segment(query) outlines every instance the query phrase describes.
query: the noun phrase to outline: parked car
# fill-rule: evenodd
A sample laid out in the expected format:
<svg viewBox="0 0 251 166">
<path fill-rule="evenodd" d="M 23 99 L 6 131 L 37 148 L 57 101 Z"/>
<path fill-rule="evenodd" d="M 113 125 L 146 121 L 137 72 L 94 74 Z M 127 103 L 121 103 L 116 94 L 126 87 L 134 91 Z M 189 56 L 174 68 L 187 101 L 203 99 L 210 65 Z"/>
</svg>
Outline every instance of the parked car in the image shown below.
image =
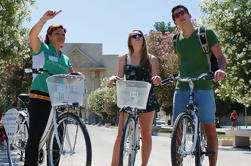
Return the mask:
<svg viewBox="0 0 251 166">
<path fill-rule="evenodd" d="M 165 121 L 159 118 L 155 118 L 157 126 L 158 125 L 166 124 L 165 123 Z"/>
</svg>

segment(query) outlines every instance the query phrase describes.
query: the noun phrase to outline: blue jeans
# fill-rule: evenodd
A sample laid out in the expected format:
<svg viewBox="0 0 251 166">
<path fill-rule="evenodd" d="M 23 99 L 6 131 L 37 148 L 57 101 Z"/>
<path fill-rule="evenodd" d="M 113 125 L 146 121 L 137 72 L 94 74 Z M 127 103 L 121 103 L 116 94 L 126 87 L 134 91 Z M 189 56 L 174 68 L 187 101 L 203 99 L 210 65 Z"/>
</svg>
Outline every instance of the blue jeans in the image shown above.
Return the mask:
<svg viewBox="0 0 251 166">
<path fill-rule="evenodd" d="M 196 104 L 197 102 L 198 108 L 198 114 L 200 122 L 206 124 L 214 123 L 215 119 L 216 106 L 213 91 L 211 90 L 194 90 L 194 100 Z M 177 90 L 176 90 L 174 94 L 173 105 L 173 121 L 174 123 L 178 115 L 184 111 L 185 111 L 187 105 L 189 100 L 189 91 Z"/>
</svg>

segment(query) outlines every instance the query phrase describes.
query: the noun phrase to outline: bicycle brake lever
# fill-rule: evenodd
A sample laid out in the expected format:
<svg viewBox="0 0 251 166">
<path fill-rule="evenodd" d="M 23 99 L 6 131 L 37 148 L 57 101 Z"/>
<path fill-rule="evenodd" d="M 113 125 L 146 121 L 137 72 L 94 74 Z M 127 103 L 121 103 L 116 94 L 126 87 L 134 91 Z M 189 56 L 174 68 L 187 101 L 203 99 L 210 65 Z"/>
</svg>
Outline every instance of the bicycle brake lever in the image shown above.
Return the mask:
<svg viewBox="0 0 251 166">
<path fill-rule="evenodd" d="M 213 80 L 214 78 L 214 72 L 208 72 L 207 76 L 203 78 L 206 80 Z"/>
</svg>

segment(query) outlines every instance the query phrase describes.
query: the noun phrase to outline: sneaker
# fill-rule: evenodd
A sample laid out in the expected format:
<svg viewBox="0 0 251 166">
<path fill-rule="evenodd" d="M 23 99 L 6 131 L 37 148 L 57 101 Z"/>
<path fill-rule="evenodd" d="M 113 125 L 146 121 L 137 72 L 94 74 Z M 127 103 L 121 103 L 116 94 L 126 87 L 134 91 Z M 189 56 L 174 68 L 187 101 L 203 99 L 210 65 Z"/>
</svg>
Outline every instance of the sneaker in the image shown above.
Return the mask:
<svg viewBox="0 0 251 166">
<path fill-rule="evenodd" d="M 15 148 L 11 143 L 10 146 L 10 150 L 14 150 Z"/>
</svg>

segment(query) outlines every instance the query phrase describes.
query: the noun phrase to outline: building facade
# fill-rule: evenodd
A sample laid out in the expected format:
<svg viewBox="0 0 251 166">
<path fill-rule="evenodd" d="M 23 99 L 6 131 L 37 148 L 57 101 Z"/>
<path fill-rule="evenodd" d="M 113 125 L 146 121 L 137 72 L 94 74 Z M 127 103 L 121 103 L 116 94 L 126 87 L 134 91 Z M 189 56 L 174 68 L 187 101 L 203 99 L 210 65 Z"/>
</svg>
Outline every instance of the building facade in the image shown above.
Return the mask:
<svg viewBox="0 0 251 166">
<path fill-rule="evenodd" d="M 117 55 L 103 55 L 102 50 L 102 44 L 94 43 L 65 43 L 63 48 L 62 49 L 63 53 L 69 57 L 74 71 L 82 72 L 85 76 L 85 94 L 84 98 L 83 105 L 88 111 L 88 97 L 91 92 L 100 87 L 100 85 L 102 78 L 111 76 L 117 74 L 119 56 Z"/>
</svg>

